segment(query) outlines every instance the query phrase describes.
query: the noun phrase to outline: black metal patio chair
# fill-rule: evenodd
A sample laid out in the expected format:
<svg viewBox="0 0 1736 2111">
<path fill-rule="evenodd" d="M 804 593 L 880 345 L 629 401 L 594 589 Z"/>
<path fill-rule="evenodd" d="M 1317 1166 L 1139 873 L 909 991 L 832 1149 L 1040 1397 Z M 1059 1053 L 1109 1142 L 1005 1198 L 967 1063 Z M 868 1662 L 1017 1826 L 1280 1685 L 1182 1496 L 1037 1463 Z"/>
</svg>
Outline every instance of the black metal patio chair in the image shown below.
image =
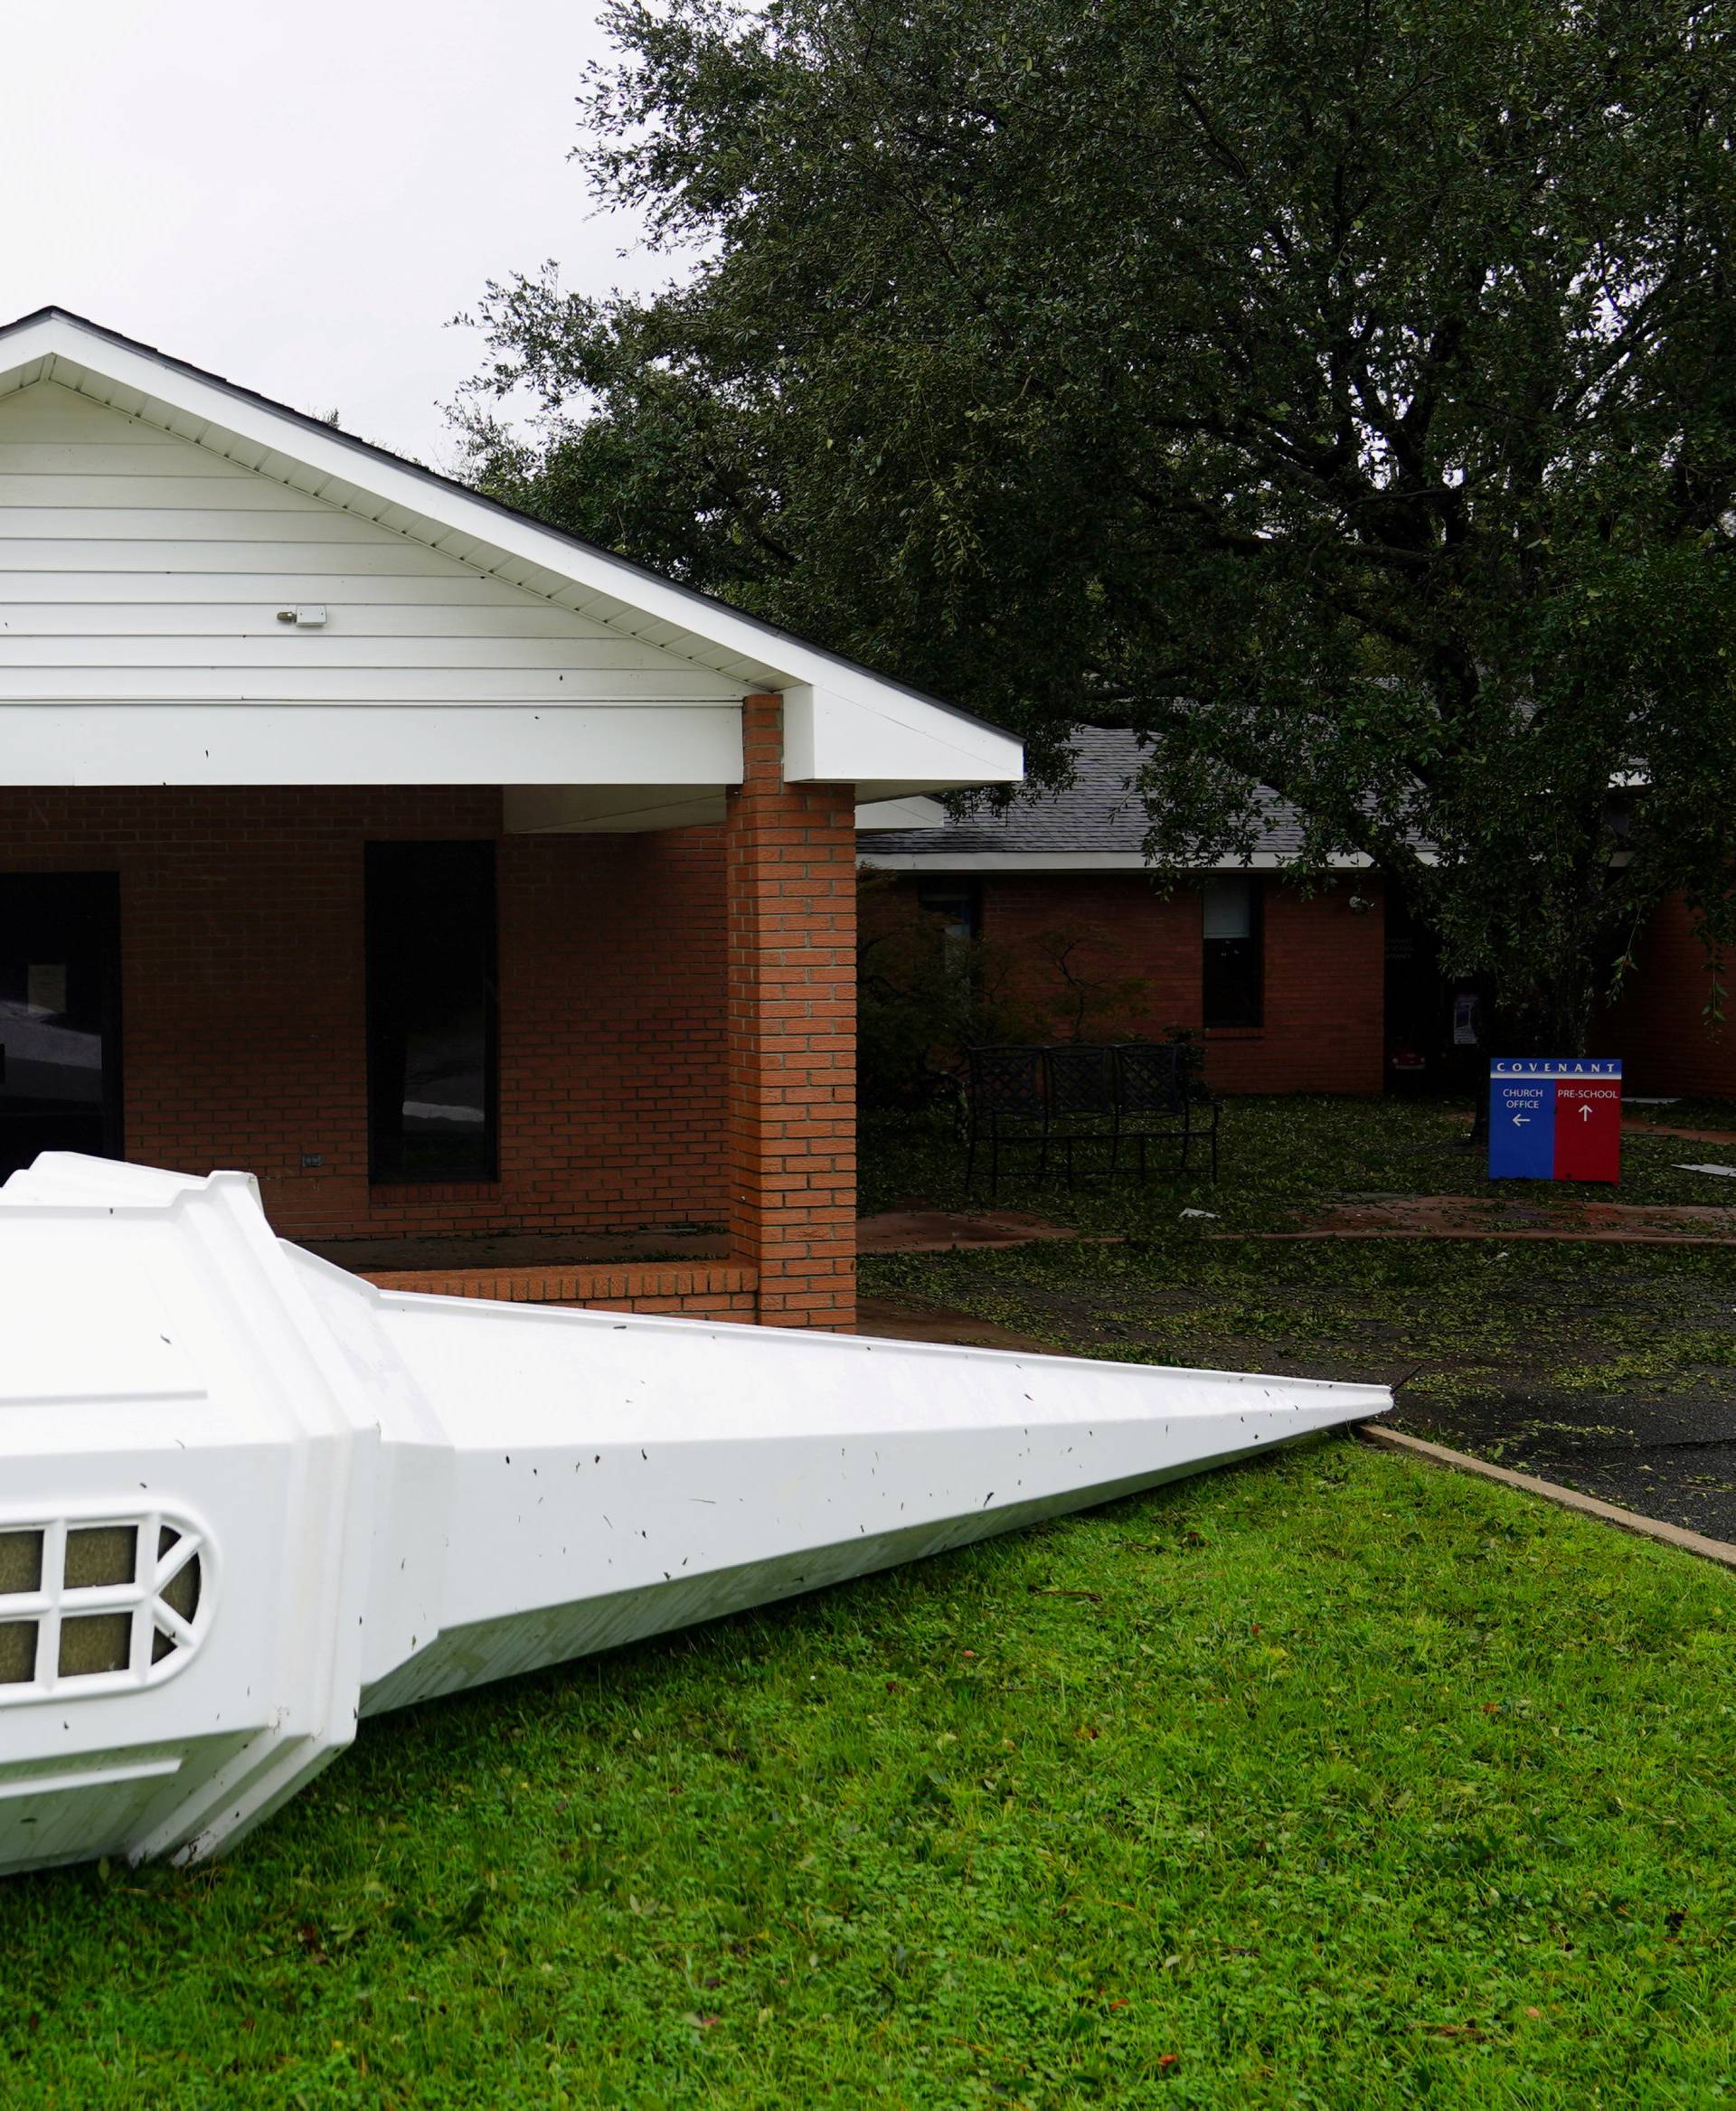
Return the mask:
<svg viewBox="0 0 1736 2111">
<path fill-rule="evenodd" d="M 1113 1048 L 1121 1136 L 1137 1144 L 1138 1173 L 1142 1182 L 1146 1174 L 1146 1144 L 1153 1141 L 1177 1141 L 1181 1146 L 1181 1170 L 1185 1175 L 1189 1153 L 1195 1140 L 1209 1145 L 1212 1183 L 1219 1178 L 1218 1143 L 1220 1103 L 1193 1070 L 1188 1051 L 1177 1042 L 1126 1042 Z"/>
<path fill-rule="evenodd" d="M 979 1142 L 987 1144 L 991 1198 L 996 1192 L 1002 1146 L 1036 1146 L 1039 1177 L 1046 1170 L 1048 1153 L 1048 1103 L 1044 1088 L 1043 1051 L 1036 1046 L 987 1045 L 969 1049 L 965 1105 L 967 1148 L 966 1189 L 971 1185 Z"/>
<path fill-rule="evenodd" d="M 1080 1144 L 1108 1144 L 1108 1176 L 1113 1181 L 1118 1155 L 1120 1128 L 1113 1053 L 1110 1047 L 1080 1043 L 1053 1044 L 1044 1051 L 1051 1142 L 1061 1145 L 1069 1187 L 1074 1183 L 1074 1151 Z"/>
</svg>

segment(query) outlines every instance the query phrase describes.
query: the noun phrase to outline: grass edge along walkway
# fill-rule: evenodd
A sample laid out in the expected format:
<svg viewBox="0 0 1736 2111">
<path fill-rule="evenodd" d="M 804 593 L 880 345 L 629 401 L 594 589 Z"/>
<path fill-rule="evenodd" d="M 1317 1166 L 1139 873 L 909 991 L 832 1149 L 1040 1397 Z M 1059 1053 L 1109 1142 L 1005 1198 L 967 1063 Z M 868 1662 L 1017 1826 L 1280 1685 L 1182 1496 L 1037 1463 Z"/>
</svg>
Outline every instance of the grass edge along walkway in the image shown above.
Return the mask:
<svg viewBox="0 0 1736 2111">
<path fill-rule="evenodd" d="M 1481 1477 L 1609 1524 L 1623 1531 L 1736 1570 L 1736 1545 L 1608 1502 L 1568 1486 L 1520 1472 L 1372 1420 L 1354 1427 L 1354 1434 L 1364 1443 L 1393 1450 L 1450 1470 Z"/>
</svg>

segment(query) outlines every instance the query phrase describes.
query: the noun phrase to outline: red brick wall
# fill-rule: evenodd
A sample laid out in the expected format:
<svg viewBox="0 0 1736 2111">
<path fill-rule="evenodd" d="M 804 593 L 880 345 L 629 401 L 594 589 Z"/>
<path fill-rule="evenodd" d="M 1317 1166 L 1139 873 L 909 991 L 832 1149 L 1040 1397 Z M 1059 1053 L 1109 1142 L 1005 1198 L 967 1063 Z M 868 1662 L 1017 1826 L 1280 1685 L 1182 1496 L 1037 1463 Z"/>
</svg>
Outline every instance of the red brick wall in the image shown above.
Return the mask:
<svg viewBox="0 0 1736 2111">
<path fill-rule="evenodd" d="M 1620 1004 L 1598 1019 L 1591 1038 L 1592 1052 L 1623 1059 L 1623 1087 L 1628 1093 L 1736 1096 L 1736 1013 L 1730 994 L 1722 1000 L 1732 1023 L 1709 1028 L 1704 1014 L 1712 993 L 1712 971 L 1695 936 L 1684 904 L 1675 897 L 1659 907 L 1637 947 L 1637 968 Z M 1736 963 L 1717 977 L 1730 989 Z"/>
<path fill-rule="evenodd" d="M 1065 1004 L 1066 984 L 1059 970 L 1043 957 L 1045 940 L 1061 934 L 1082 939 L 1068 961 L 1071 971 L 1088 983 L 1137 976 L 1147 985 L 1141 1008 L 1117 1020 L 1087 1020 L 1085 1038 L 1161 1036 L 1172 1026 L 1200 1026 L 1201 903 L 1197 894 L 1183 893 L 1161 900 L 1141 875 L 1114 874 L 986 874 L 982 877 L 980 935 L 999 966 L 1010 970 L 1005 985 L 1016 1003 L 1041 1016 L 1044 1033 L 1066 1039 L 1071 1030 L 1055 1006 Z"/>
<path fill-rule="evenodd" d="M 1264 888 L 1264 1023 L 1261 1029 L 1232 1034 L 1222 1029 L 1208 1035 L 1207 1075 L 1214 1088 L 1226 1092 L 1308 1092 L 1379 1095 L 1384 1082 L 1384 919 L 1381 891 L 1375 883 L 1344 884 L 1307 899 L 1292 889 L 1269 879 Z M 1373 905 L 1363 914 L 1349 909 L 1353 895 Z"/>
<path fill-rule="evenodd" d="M 1265 885 L 1265 1023 L 1257 1030 L 1216 1030 L 1207 1035 L 1207 1077 L 1213 1088 L 1231 1093 L 1307 1092 L 1378 1094 L 1383 1082 L 1383 919 L 1379 885 L 1365 880 L 1307 898 L 1270 878 Z M 1062 931 L 1087 935 L 1072 960 L 1075 972 L 1091 981 L 1138 976 L 1146 985 L 1140 1004 L 1119 1023 L 1087 1027 L 1087 1039 L 1122 1030 L 1131 1036 L 1162 1036 L 1174 1027 L 1201 1027 L 1203 940 L 1201 896 L 1188 888 L 1162 899 L 1142 875 L 1132 873 L 981 873 L 982 937 L 1001 957 L 1016 964 L 1012 985 L 1022 1001 L 1045 1012 L 1056 1038 L 1065 1037 L 1052 1003 L 1065 994 L 1061 975 L 1037 957 L 1043 934 Z M 915 881 L 908 879 L 876 901 L 876 917 L 916 913 Z M 1350 911 L 1353 893 L 1373 905 L 1365 914 Z"/>
<path fill-rule="evenodd" d="M 370 1190 L 367 1180 L 362 846 L 367 838 L 497 835 L 501 820 L 497 791 L 354 789 L 0 791 L 0 871 L 111 870 L 120 873 L 126 1149 L 131 1159 L 197 1173 L 233 1165 L 258 1173 L 274 1223 L 290 1237 L 718 1223 L 725 1218 L 725 872 L 720 831 L 702 828 L 627 837 L 506 837 L 499 847 L 501 1179 L 490 1184 Z"/>
<path fill-rule="evenodd" d="M 849 787 L 783 785 L 781 700 L 751 695 L 743 705 L 744 783 L 730 798 L 725 831 L 729 896 L 730 1222 L 731 1251 L 758 1262 L 760 1323 L 851 1331 L 854 1323 L 855 1114 L 854 795 Z"/>
</svg>

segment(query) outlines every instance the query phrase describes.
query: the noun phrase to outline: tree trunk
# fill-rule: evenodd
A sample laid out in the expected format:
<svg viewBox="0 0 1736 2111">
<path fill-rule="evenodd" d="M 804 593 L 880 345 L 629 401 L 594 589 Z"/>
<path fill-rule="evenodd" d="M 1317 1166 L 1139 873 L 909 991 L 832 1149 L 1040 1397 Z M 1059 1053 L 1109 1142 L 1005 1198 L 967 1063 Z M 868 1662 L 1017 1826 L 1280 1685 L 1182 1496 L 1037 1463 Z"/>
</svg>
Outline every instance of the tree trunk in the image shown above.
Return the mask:
<svg viewBox="0 0 1736 2111">
<path fill-rule="evenodd" d="M 1583 1056 L 1588 1051 L 1594 1004 L 1592 967 L 1588 948 L 1587 956 L 1559 971 L 1549 985 L 1543 1012 L 1546 1035 L 1551 1045 L 1541 1052 L 1565 1057 Z"/>
</svg>

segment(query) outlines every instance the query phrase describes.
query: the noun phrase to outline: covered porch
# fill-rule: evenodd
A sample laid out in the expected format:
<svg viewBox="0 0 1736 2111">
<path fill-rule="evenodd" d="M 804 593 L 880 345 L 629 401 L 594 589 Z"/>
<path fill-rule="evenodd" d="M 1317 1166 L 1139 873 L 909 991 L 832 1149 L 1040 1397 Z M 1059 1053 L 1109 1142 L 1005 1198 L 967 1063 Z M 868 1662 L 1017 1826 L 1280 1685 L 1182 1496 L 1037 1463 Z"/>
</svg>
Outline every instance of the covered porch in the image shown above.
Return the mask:
<svg viewBox="0 0 1736 2111">
<path fill-rule="evenodd" d="M 234 1166 L 256 1174 L 275 1228 L 362 1273 L 465 1293 L 848 1328 L 854 1315 L 855 805 L 1018 776 L 1018 744 L 976 721 L 215 377 L 52 310 L 0 333 L 0 1172 L 54 1147 L 88 1150 L 192 1173 Z"/>
<path fill-rule="evenodd" d="M 233 1165 L 254 1173 L 277 1230 L 375 1279 L 485 1295 L 848 1326 L 854 1213 L 854 807 L 848 790 L 782 783 L 779 699 L 762 694 L 743 707 L 755 765 L 725 796 L 722 820 L 628 833 L 514 827 L 512 796 L 497 787 L 7 788 L 0 791 L 0 1173 L 52 1148 L 86 1149 L 188 1172 Z"/>
</svg>

